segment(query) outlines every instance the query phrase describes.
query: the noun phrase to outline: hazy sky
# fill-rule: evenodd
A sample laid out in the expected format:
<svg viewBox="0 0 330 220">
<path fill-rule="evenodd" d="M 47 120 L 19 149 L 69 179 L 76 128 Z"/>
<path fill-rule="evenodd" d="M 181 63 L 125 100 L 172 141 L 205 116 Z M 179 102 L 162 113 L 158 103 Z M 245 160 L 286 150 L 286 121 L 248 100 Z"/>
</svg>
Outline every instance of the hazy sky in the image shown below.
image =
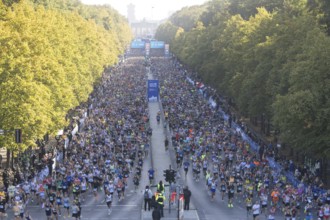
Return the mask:
<svg viewBox="0 0 330 220">
<path fill-rule="evenodd" d="M 189 6 L 193 5 L 202 4 L 208 0 L 81 0 L 82 3 L 87 4 L 108 4 L 117 10 L 122 14 L 127 17 L 127 5 L 131 3 L 135 5 L 135 15 L 138 20 L 142 20 L 143 18 L 157 20 L 163 19 L 169 16 L 169 12 L 173 12 L 178 10 L 185 6 Z"/>
</svg>

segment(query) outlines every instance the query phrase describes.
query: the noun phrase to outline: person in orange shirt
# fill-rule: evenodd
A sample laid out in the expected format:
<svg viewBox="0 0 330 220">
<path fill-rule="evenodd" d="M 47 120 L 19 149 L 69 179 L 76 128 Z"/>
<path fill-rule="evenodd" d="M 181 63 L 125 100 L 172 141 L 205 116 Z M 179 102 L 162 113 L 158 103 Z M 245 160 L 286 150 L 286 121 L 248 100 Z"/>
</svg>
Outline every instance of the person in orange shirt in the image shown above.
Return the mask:
<svg viewBox="0 0 330 220">
<path fill-rule="evenodd" d="M 280 194 L 278 190 L 277 189 L 276 187 L 272 192 L 271 195 L 273 204 L 276 205 L 277 205 L 277 204 L 279 200 Z"/>
</svg>

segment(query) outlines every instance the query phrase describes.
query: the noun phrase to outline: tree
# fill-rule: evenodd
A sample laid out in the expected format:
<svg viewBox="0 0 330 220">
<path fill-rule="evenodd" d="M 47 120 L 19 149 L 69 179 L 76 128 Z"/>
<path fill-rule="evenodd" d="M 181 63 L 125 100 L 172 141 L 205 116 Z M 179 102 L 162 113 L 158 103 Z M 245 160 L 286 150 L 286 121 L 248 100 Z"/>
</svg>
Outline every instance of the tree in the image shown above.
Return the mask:
<svg viewBox="0 0 330 220">
<path fill-rule="evenodd" d="M 263 0 L 214 0 L 200 6 L 206 8 L 192 28 L 190 27 L 180 34 L 175 31 L 165 31 L 165 27 L 173 26 L 178 30 L 177 24 L 168 23 L 159 27 L 157 37 L 170 39 L 172 50 L 180 60 L 190 68 L 196 71 L 201 78 L 212 85 L 225 96 L 234 101 L 236 107 L 244 116 L 271 121 L 281 132 L 281 139 L 298 149 L 311 149 L 315 154 L 329 147 L 329 96 L 329 77 L 328 73 L 329 47 L 329 38 L 325 33 L 329 26 L 325 27 L 329 13 L 327 0 L 277 0 L 273 1 Z M 192 16 L 184 11 L 175 13 L 179 15 Z M 190 21 L 186 17 L 184 21 Z"/>
<path fill-rule="evenodd" d="M 174 40 L 178 35 L 180 33 L 184 31 L 183 29 L 179 27 L 172 24 L 172 22 L 168 21 L 167 22 L 160 25 L 157 29 L 155 36 L 158 40 L 161 40 L 170 44 L 172 44 Z"/>
<path fill-rule="evenodd" d="M 330 80 L 328 73 L 329 63 L 323 61 L 327 60 L 330 54 L 330 40 L 321 29 L 316 28 L 309 31 L 303 45 L 303 49 L 301 53 L 297 55 L 297 62 L 291 64 L 292 66 L 289 80 L 290 86 L 289 92 L 284 95 L 278 95 L 274 107 L 274 119 L 277 125 L 280 127 L 283 140 L 289 143 L 297 149 L 307 150 L 315 154 L 321 155 L 324 150 L 329 148 L 329 130 L 330 102 L 329 96 L 330 88 L 329 84 Z"/>
<path fill-rule="evenodd" d="M 0 12 L 2 16 L 0 20 L 0 88 L 1 92 L 0 97 L 0 128 L 5 130 L 22 129 L 22 144 L 17 145 L 10 134 L 0 138 L 0 145 L 15 151 L 22 151 L 30 146 L 35 146 L 36 140 L 41 138 L 47 133 L 54 134 L 66 125 L 65 116 L 69 110 L 81 103 L 86 101 L 94 86 L 99 80 L 105 67 L 113 65 L 117 62 L 119 54 L 123 53 L 131 37 L 128 25 L 125 19 L 112 9 L 105 7 L 91 7 L 96 15 L 98 11 L 104 13 L 108 17 L 98 24 L 95 20 L 81 16 L 76 9 L 83 6 L 77 1 L 70 1 L 60 0 L 52 2 L 44 1 L 37 1 L 35 5 L 26 0 L 22 0 L 18 3 L 11 4 L 10 9 L 0 2 Z M 106 28 L 103 22 L 108 23 L 112 28 Z M 120 38 L 121 34 L 126 36 Z"/>
<path fill-rule="evenodd" d="M 190 7 L 185 7 L 179 11 L 178 11 L 172 15 L 171 16 L 169 19 L 173 25 L 183 28 L 185 31 L 189 31 L 195 27 L 197 22 L 198 22 L 200 17 L 202 14 L 206 9 L 206 7 L 204 6 L 192 6 Z"/>
<path fill-rule="evenodd" d="M 279 9 L 283 7 L 283 2 L 286 0 L 271 0 L 273 1 L 265 0 L 230 0 L 229 11 L 231 15 L 233 15 L 240 14 L 243 19 L 248 20 L 251 16 L 255 16 L 258 12 L 257 8 L 265 8 L 267 11 L 272 12 Z"/>
</svg>

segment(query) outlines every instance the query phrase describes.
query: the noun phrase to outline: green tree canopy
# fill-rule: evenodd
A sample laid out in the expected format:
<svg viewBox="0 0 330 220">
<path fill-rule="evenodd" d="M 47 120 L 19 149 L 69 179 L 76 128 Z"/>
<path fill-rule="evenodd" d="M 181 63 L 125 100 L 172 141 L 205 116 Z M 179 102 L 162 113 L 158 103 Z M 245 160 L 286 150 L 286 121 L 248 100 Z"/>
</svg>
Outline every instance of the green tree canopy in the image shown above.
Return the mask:
<svg viewBox="0 0 330 220">
<path fill-rule="evenodd" d="M 179 11 L 178 11 L 171 16 L 169 20 L 176 26 L 183 28 L 185 31 L 189 31 L 195 27 L 197 22 L 198 20 L 199 22 L 200 17 L 206 9 L 206 7 L 204 6 L 193 6 L 189 7 L 185 7 Z"/>
<path fill-rule="evenodd" d="M 171 43 L 171 49 L 179 59 L 191 68 L 198 71 L 199 76 L 212 85 L 224 95 L 229 97 L 243 115 L 252 118 L 266 119 L 273 122 L 274 126 L 281 131 L 281 140 L 298 149 L 307 149 L 315 154 L 330 148 L 329 133 L 329 62 L 330 57 L 329 48 L 329 37 L 327 37 L 329 12 L 328 1 L 322 0 L 277 0 L 273 1 L 265 0 L 213 0 L 200 7 L 200 10 L 205 9 L 196 22 L 194 27 L 186 28 L 184 32 L 170 31 L 164 31 L 161 25 L 157 31 L 157 37 Z M 175 31 L 183 28 L 183 24 L 177 23 L 164 23 Z M 189 15 L 185 10 L 175 13 Z M 190 19 L 196 19 L 195 15 Z M 173 22 L 173 18 L 168 19 Z"/>
<path fill-rule="evenodd" d="M 68 110 L 87 100 L 93 89 L 94 84 L 100 79 L 105 66 L 110 66 L 116 63 L 119 55 L 124 51 L 131 38 L 131 33 L 126 20 L 110 7 L 83 6 L 77 1 L 36 1 L 32 3 L 24 0 L 17 3 L 12 3 L 9 9 L 5 4 L 0 3 L 0 14 L 3 15 L 0 20 L 0 109 L 0 128 L 5 130 L 22 129 L 23 137 L 23 143 L 18 146 L 14 142 L 13 131 L 0 139 L 0 145 L 12 149 L 22 150 L 29 146 L 35 145 L 36 140 L 42 138 L 45 133 L 55 133 L 66 125 L 65 116 Z M 100 14 L 97 20 L 92 19 L 92 14 L 97 14 L 98 11 L 109 19 L 99 22 L 104 18 Z M 82 8 L 91 9 L 88 15 L 83 16 L 78 12 Z M 110 29 L 105 27 L 105 23 L 109 24 Z"/>
</svg>

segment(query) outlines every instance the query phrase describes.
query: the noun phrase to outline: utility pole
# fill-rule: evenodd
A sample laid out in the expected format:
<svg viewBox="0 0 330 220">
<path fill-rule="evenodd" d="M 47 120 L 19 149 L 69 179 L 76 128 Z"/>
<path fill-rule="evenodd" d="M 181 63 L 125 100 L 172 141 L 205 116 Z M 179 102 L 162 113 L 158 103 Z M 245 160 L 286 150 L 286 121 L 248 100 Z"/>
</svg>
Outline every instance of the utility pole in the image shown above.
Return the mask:
<svg viewBox="0 0 330 220">
<path fill-rule="evenodd" d="M 171 211 L 171 184 L 176 182 L 175 181 L 176 171 L 171 168 L 171 165 L 169 165 L 169 169 L 167 169 L 163 171 L 164 173 L 165 181 L 169 183 L 170 188 L 169 193 L 169 214 Z"/>
</svg>

